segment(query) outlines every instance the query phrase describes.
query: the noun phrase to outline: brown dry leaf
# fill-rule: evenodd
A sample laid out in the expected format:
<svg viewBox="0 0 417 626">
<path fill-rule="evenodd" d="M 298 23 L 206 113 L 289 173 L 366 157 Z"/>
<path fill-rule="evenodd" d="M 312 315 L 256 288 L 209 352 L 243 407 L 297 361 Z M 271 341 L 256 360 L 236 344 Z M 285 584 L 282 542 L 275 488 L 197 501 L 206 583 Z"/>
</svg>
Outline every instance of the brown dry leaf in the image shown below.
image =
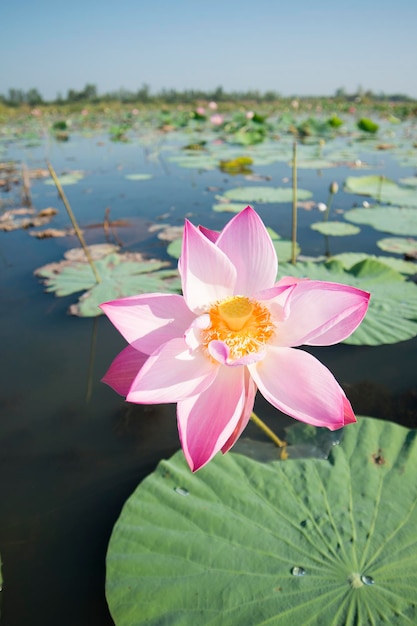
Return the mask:
<svg viewBox="0 0 417 626">
<path fill-rule="evenodd" d="M 29 177 L 32 178 L 37 179 L 46 178 L 50 176 L 49 170 L 40 168 L 34 168 L 36 169 L 29 170 Z"/>
<path fill-rule="evenodd" d="M 158 238 L 165 241 L 173 241 L 182 238 L 183 234 L 183 226 L 168 226 L 158 233 Z"/>
<path fill-rule="evenodd" d="M 40 239 L 49 238 L 55 238 L 75 235 L 75 229 L 61 229 L 47 228 L 47 229 L 36 231 L 31 231 L 29 234 Z"/>
<path fill-rule="evenodd" d="M 51 207 L 47 207 L 47 208 L 40 210 L 38 214 L 38 217 L 51 217 L 57 214 L 58 212 L 59 211 L 55 208 Z"/>
<path fill-rule="evenodd" d="M 303 201 L 297 202 L 297 207 L 304 209 L 309 211 L 310 210 L 314 209 L 317 205 L 315 201 L 311 200 L 305 200 L 307 201 Z"/>
</svg>

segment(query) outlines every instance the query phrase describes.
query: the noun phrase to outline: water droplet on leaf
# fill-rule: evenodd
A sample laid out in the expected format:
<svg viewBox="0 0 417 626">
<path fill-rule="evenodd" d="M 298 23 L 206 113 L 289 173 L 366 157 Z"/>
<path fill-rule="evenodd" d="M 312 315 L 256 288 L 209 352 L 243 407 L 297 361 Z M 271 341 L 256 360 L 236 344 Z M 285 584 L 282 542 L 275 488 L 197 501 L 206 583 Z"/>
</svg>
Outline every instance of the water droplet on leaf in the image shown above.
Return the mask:
<svg viewBox="0 0 417 626">
<path fill-rule="evenodd" d="M 362 575 L 361 578 L 362 583 L 366 585 L 373 585 L 375 581 L 374 580 L 372 577 L 364 575 Z"/>
<path fill-rule="evenodd" d="M 294 576 L 303 576 L 306 574 L 306 570 L 303 567 L 295 566 L 291 569 L 291 574 Z"/>
<path fill-rule="evenodd" d="M 180 495 L 184 496 L 188 496 L 189 495 L 189 491 L 181 487 L 176 487 L 174 491 Z"/>
</svg>

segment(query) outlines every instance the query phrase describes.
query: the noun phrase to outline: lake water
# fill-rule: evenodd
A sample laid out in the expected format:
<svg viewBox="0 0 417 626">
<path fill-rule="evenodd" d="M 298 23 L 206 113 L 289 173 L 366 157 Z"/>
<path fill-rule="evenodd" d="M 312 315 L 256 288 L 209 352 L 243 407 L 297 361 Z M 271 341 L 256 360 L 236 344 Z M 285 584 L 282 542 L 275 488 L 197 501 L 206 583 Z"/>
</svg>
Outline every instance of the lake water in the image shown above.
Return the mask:
<svg viewBox="0 0 417 626">
<path fill-rule="evenodd" d="M 61 260 L 65 250 L 80 245 L 74 237 L 40 240 L 22 230 L 6 233 L 0 232 L 0 337 L 2 367 L 0 405 L 0 552 L 3 563 L 2 625 L 106 626 L 112 624 L 104 596 L 105 556 L 111 530 L 127 497 L 156 464 L 179 449 L 174 406 L 130 406 L 99 380 L 125 343 L 105 317 L 83 319 L 68 315 L 68 308 L 78 296 L 59 297 L 44 293 L 42 284 L 32 273 L 43 264 Z M 210 228 L 221 228 L 231 215 L 211 211 L 216 195 L 231 187 L 249 184 L 240 176 L 232 177 L 217 170 L 203 171 L 182 168 L 168 158 L 184 139 L 166 136 L 127 143 L 110 142 L 107 134 L 73 134 L 68 142 L 57 142 L 50 138 L 31 148 L 22 140 L 5 141 L 0 161 L 24 162 L 30 168 L 44 168 L 47 157 L 58 173 L 82 169 L 85 178 L 64 189 L 89 244 L 106 241 L 103 229 L 85 227 L 102 222 L 108 207 L 111 219 L 130 219 L 131 227 L 116 230 L 125 250 L 142 252 L 167 260 L 166 246 L 149 227 L 156 224 L 182 225 L 185 216 Z M 331 370 L 345 388 L 357 412 L 417 427 L 415 360 L 417 339 L 398 344 L 374 347 L 345 345 L 312 350 Z M 298 186 L 312 191 L 315 202 L 326 202 L 330 183 L 335 179 L 340 185 L 353 171 L 347 165 L 320 171 L 299 169 Z M 299 209 L 299 239 L 304 255 L 321 255 L 326 250 L 323 235 L 310 229 L 310 224 L 323 218 L 319 211 Z M 367 152 L 365 145 L 357 155 L 371 166 L 357 175 L 376 173 L 397 178 L 415 175 L 413 167 L 402 167 L 387 153 Z M 32 200 L 37 210 L 50 206 L 60 209 L 50 225 L 56 228 L 69 227 L 69 219 L 54 187 L 38 179 L 32 182 Z M 382 235 L 364 225 L 359 236 L 330 239 L 331 252 L 356 251 L 381 254 L 375 243 Z M 291 236 L 291 204 L 255 206 L 265 223 L 284 237 Z M 291 169 L 286 161 L 252 168 L 258 174 L 271 177 L 270 186 L 291 185 Z M 259 400 L 258 411 L 279 434 L 290 420 L 277 420 L 277 412 Z M 332 208 L 345 210 L 365 199 L 339 191 Z M 4 210 L 18 206 L 20 186 L 0 195 Z M 152 173 L 150 180 L 134 181 L 124 178 L 127 173 Z M 248 434 L 262 438 L 250 424 Z"/>
</svg>

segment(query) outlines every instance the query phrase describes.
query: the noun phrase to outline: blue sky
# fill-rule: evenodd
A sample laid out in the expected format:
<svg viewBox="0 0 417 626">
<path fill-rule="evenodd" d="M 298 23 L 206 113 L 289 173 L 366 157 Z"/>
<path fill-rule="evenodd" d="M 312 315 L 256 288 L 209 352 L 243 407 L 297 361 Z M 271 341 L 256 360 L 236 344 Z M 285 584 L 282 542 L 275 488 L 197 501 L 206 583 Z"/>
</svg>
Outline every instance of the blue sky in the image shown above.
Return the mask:
<svg viewBox="0 0 417 626">
<path fill-rule="evenodd" d="M 163 88 L 213 89 L 220 85 L 226 90 L 273 90 L 283 95 L 332 95 L 339 86 L 353 93 L 360 87 L 379 93 L 405 93 L 417 99 L 417 0 L 353 0 L 341 2 L 326 0 L 293 0 L 283 3 L 277 0 L 121 0 L 117 2 L 105 0 L 4 0 L 1 7 L 2 31 L 0 41 L 0 93 L 6 93 L 10 87 L 25 89 L 36 87 L 46 99 L 55 98 L 59 91 L 64 96 L 69 88 L 80 90 L 87 83 L 96 84 L 100 94 L 123 87 L 135 91 L 146 82 L 154 93 Z"/>
</svg>

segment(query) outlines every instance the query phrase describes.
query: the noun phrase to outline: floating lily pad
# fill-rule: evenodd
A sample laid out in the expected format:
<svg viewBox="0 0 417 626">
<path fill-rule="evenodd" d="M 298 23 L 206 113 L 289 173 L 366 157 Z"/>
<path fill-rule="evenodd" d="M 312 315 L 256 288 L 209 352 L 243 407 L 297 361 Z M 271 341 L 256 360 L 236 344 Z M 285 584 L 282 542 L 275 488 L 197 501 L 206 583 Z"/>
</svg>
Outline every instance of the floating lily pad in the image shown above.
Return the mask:
<svg viewBox="0 0 417 626">
<path fill-rule="evenodd" d="M 333 168 L 338 166 L 338 164 L 334 162 L 325 159 L 321 159 L 315 158 L 317 159 L 301 160 L 297 160 L 297 168 L 302 169 L 318 169 L 316 170 Z"/>
<path fill-rule="evenodd" d="M 332 256 L 332 259 L 342 262 L 344 268 L 348 270 L 356 264 L 366 259 L 373 259 L 385 264 L 389 267 L 402 274 L 411 275 L 417 273 L 417 265 L 411 261 L 409 261 L 389 256 L 377 256 L 359 252 L 357 253 L 351 252 L 343 253 Z"/>
<path fill-rule="evenodd" d="M 379 202 L 390 204 L 397 204 L 403 206 L 410 206 L 417 207 L 417 195 L 415 190 L 409 187 L 401 187 L 391 180 L 382 176 L 372 175 L 371 176 L 353 177 L 348 177 L 345 182 L 344 191 L 354 193 L 360 195 L 372 196 Z"/>
<path fill-rule="evenodd" d="M 360 232 L 360 228 L 344 222 L 334 221 L 324 221 L 311 224 L 311 229 L 315 230 L 327 236 L 344 236 L 355 235 Z"/>
<path fill-rule="evenodd" d="M 207 170 L 211 170 L 216 169 L 218 165 L 218 161 L 216 158 L 202 154 L 197 153 L 189 156 L 175 156 L 169 157 L 169 160 L 173 162 L 180 167 L 187 168 Z"/>
<path fill-rule="evenodd" d="M 331 261 L 323 263 L 305 262 L 299 262 L 295 265 L 288 263 L 280 265 L 279 272 L 280 277 L 287 275 L 346 284 L 371 292 L 371 297 L 368 312 L 360 325 L 352 335 L 346 339 L 345 343 L 357 345 L 376 345 L 396 343 L 417 336 L 417 286 L 411 282 L 406 282 L 403 275 L 377 260 L 373 259 L 366 259 L 345 270 L 341 261 Z"/>
<path fill-rule="evenodd" d="M 399 254 L 403 254 L 409 257 L 417 259 L 417 240 L 410 238 L 385 238 L 377 242 L 378 247 L 385 251 L 392 252 Z"/>
<path fill-rule="evenodd" d="M 292 241 L 290 240 L 281 238 L 279 234 L 272 229 L 268 227 L 267 229 L 270 235 L 278 257 L 280 263 L 292 260 Z M 298 243 L 296 243 L 295 254 L 297 257 L 300 253 L 301 249 Z"/>
<path fill-rule="evenodd" d="M 106 595 L 115 626 L 175 624 L 183 626 L 222 626 L 307 624 L 311 626 L 355 626 L 361 624 L 408 626 L 417 620 L 416 587 L 417 583 L 417 486 L 414 473 L 417 462 L 417 433 L 393 423 L 362 417 L 357 424 L 346 427 L 341 445 L 333 447 L 329 461 L 316 459 L 277 461 L 265 464 L 232 452 L 217 456 L 196 474 L 191 474 L 181 451 L 159 465 L 139 486 L 126 503 L 112 533 L 107 555 Z"/>
<path fill-rule="evenodd" d="M 248 203 L 265 203 L 288 202 L 292 201 L 293 196 L 293 192 L 292 188 L 278 188 L 261 186 L 257 187 L 248 186 L 230 189 L 224 193 L 224 197 L 234 201 L 240 201 Z M 311 198 L 312 194 L 310 191 L 302 189 L 297 189 L 297 200 L 305 200 Z"/>
<path fill-rule="evenodd" d="M 141 181 L 148 180 L 152 178 L 152 174 L 144 173 L 134 173 L 130 174 L 126 174 L 124 177 L 125 179 L 135 181 Z"/>
<path fill-rule="evenodd" d="M 413 187 L 417 187 L 417 176 L 413 176 L 411 177 L 401 178 L 399 182 L 405 185 L 411 186 Z"/>
<path fill-rule="evenodd" d="M 64 174 L 58 177 L 59 181 L 62 186 L 74 185 L 84 178 L 83 172 L 77 171 L 66 174 Z M 51 178 L 44 182 L 45 185 L 55 186 L 55 181 Z"/>
<path fill-rule="evenodd" d="M 161 269 L 169 264 L 158 260 L 146 260 L 140 253 L 128 253 L 120 254 L 115 252 L 95 261 L 95 265 L 101 280 L 98 284 L 92 269 L 87 262 L 65 260 L 58 263 L 47 265 L 36 270 L 34 274 L 44 279 L 44 283 L 48 292 L 53 292 L 58 296 L 65 296 L 82 291 L 86 292 L 80 298 L 77 304 L 70 308 L 70 313 L 83 317 L 92 317 L 100 315 L 102 311 L 97 307 L 103 302 L 140 293 L 168 291 L 180 291 L 180 283 L 178 272 L 173 269 Z"/>
<path fill-rule="evenodd" d="M 344 217 L 349 221 L 359 224 L 364 224 L 369 225 L 379 231 L 399 235 L 417 235 L 417 210 L 410 208 L 405 208 L 389 206 L 378 206 L 367 208 L 356 208 L 345 212 Z"/>
<path fill-rule="evenodd" d="M 247 204 L 240 203 L 220 202 L 221 203 L 214 204 L 212 207 L 213 211 L 218 212 L 227 212 L 238 213 L 246 208 Z"/>
</svg>

